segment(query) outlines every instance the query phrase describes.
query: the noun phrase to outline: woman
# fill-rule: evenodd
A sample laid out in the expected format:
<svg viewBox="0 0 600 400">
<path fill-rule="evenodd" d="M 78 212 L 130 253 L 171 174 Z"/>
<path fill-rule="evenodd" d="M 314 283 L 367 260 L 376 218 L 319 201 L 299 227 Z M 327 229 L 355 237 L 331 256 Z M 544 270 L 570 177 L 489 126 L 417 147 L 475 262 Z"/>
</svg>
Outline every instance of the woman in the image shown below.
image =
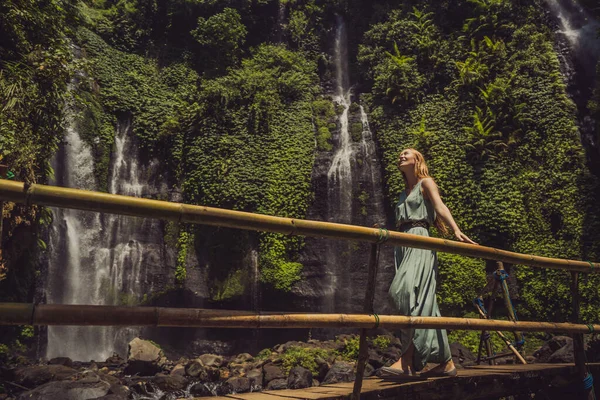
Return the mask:
<svg viewBox="0 0 600 400">
<path fill-rule="evenodd" d="M 448 208 L 441 200 L 437 186 L 430 176 L 422 154 L 416 150 L 409 148 L 399 153 L 398 166 L 403 176 L 406 189 L 401 194 L 396 209 L 397 229 L 402 232 L 429 237 L 428 229 L 433 223 L 442 234 L 447 234 L 449 225 L 457 240 L 468 243 L 477 244 L 460 231 Z M 436 298 L 437 255 L 435 251 L 406 247 L 395 247 L 395 261 L 396 273 L 389 290 L 389 294 L 402 315 L 419 316 L 440 316 Z M 440 364 L 426 372 L 421 373 L 420 377 L 441 376 L 456 376 L 456 369 L 452 360 L 446 332 L 442 329 L 403 329 L 401 333 L 402 353 L 401 358 L 389 367 L 382 368 L 382 377 L 405 378 L 414 377 L 416 372 L 421 370 L 429 362 Z"/>
</svg>

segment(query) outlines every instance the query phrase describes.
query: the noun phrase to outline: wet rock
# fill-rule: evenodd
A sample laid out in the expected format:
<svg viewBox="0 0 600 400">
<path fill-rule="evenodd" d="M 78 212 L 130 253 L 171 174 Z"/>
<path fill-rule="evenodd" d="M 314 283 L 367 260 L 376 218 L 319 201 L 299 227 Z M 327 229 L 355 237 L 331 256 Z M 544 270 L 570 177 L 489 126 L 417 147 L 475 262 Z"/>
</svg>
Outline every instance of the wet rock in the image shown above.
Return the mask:
<svg viewBox="0 0 600 400">
<path fill-rule="evenodd" d="M 550 357 L 557 351 L 562 348 L 566 346 L 573 346 L 571 338 L 566 336 L 555 336 L 544 344 L 540 349 L 536 350 L 533 354 L 536 358 L 538 363 L 544 363 L 549 362 Z"/>
<path fill-rule="evenodd" d="M 114 354 L 110 357 L 106 359 L 105 364 L 109 367 L 118 367 L 124 364 L 125 364 L 125 360 L 117 354 L 113 353 Z"/>
<path fill-rule="evenodd" d="M 266 389 L 269 390 L 277 390 L 286 389 L 287 387 L 287 380 L 282 378 L 278 378 L 268 382 Z"/>
<path fill-rule="evenodd" d="M 204 354 L 197 358 L 202 362 L 204 366 L 208 367 L 212 367 L 219 368 L 223 365 L 223 357 L 218 355 L 212 354 Z"/>
<path fill-rule="evenodd" d="M 553 353 L 548 359 L 548 363 L 574 363 L 574 352 L 573 345 L 572 341 L 565 345 Z"/>
<path fill-rule="evenodd" d="M 364 377 L 368 377 L 372 376 L 375 372 L 375 368 L 369 363 L 366 363 L 363 375 Z"/>
<path fill-rule="evenodd" d="M 185 367 L 185 366 L 181 364 L 176 364 L 170 372 L 170 375 L 180 375 L 182 376 L 186 374 Z"/>
<path fill-rule="evenodd" d="M 164 361 L 162 351 L 159 347 L 149 341 L 143 340 L 135 337 L 129 344 L 128 357 L 127 365 L 124 372 L 130 375 L 135 375 L 148 376 L 153 375 L 162 370 L 160 363 Z"/>
<path fill-rule="evenodd" d="M 247 371 L 251 369 L 252 369 L 253 365 L 248 363 L 236 364 L 238 363 L 230 363 L 228 367 L 231 373 L 231 376 L 245 376 Z"/>
<path fill-rule="evenodd" d="M 278 366 L 271 363 L 270 364 L 266 364 L 263 368 L 264 374 L 264 381 L 268 383 L 273 380 L 277 379 L 281 379 L 285 378 L 285 375 L 282 369 Z"/>
<path fill-rule="evenodd" d="M 246 377 L 232 377 L 227 380 L 226 383 L 230 386 L 234 393 L 238 393 L 247 392 L 250 390 L 250 380 Z"/>
<path fill-rule="evenodd" d="M 31 388 L 41 385 L 50 381 L 58 381 L 68 379 L 77 373 L 76 369 L 61 365 L 47 365 L 43 366 L 35 366 L 19 368 L 15 372 L 15 376 L 14 378 L 15 382 L 23 386 Z"/>
<path fill-rule="evenodd" d="M 99 380 L 95 382 L 90 382 L 90 379 L 77 381 L 56 381 L 47 383 L 27 392 L 22 393 L 18 398 L 20 400 L 46 400 L 50 399 L 73 400 L 89 400 L 107 395 L 111 385 L 107 382 Z"/>
<path fill-rule="evenodd" d="M 57 357 L 48 361 L 49 366 L 50 365 L 61 365 L 69 367 L 73 367 L 73 362 L 70 358 L 66 357 Z"/>
<path fill-rule="evenodd" d="M 331 367 L 322 383 L 323 384 L 329 384 L 341 382 L 348 382 L 353 381 L 355 377 L 354 368 L 353 364 L 347 362 L 341 361 L 336 361 Z"/>
<path fill-rule="evenodd" d="M 162 390 L 167 392 L 171 391 L 180 390 L 185 388 L 187 384 L 187 380 L 184 376 L 180 375 L 175 375 L 157 374 L 152 380 L 154 384 Z"/>
<path fill-rule="evenodd" d="M 385 361 L 383 357 L 376 351 L 372 349 L 369 349 L 369 363 L 371 363 L 377 369 L 382 367 L 385 366 Z"/>
<path fill-rule="evenodd" d="M 263 385 L 263 380 L 264 376 L 262 370 L 257 368 L 258 369 L 253 369 L 249 371 L 246 375 L 246 377 L 250 380 L 250 384 L 253 389 L 253 391 L 256 390 L 261 390 Z"/>
<path fill-rule="evenodd" d="M 232 362 L 233 363 L 241 364 L 250 361 L 254 360 L 253 359 L 252 355 L 248 353 L 242 353 L 238 355 L 237 355 Z"/>
<path fill-rule="evenodd" d="M 196 377 L 201 380 L 207 380 L 208 375 L 207 377 L 206 369 L 204 365 L 201 361 L 197 359 L 198 360 L 193 360 L 188 363 L 185 368 L 185 373 L 190 376 L 192 377 Z"/>
<path fill-rule="evenodd" d="M 300 366 L 298 366 L 291 369 L 287 381 L 287 385 L 289 389 L 300 389 L 304 388 L 311 387 L 313 378 L 312 372 L 307 369 Z"/>
<path fill-rule="evenodd" d="M 455 343 L 450 344 L 450 347 L 452 358 L 455 364 L 466 365 L 471 365 L 475 363 L 476 357 L 464 346 L 458 342 L 453 342 Z"/>
</svg>

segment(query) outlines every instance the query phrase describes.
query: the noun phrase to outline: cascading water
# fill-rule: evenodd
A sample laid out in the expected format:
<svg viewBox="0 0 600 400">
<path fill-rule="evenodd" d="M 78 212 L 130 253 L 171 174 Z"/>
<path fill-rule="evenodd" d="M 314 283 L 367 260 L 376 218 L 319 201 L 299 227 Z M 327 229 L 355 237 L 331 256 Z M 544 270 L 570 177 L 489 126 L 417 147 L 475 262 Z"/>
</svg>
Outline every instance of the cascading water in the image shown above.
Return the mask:
<svg viewBox="0 0 600 400">
<path fill-rule="evenodd" d="M 562 69 L 567 81 L 570 95 L 578 106 L 579 114 L 579 122 L 583 144 L 589 151 L 594 148 L 596 152 L 600 151 L 596 142 L 595 127 L 587 108 L 587 103 L 591 97 L 596 76 L 596 66 L 600 58 L 600 40 L 597 35 L 600 30 L 600 22 L 594 19 L 576 0 L 545 0 L 557 22 L 557 31 L 559 47 L 567 47 L 566 51 L 560 48 L 559 55 L 561 59 Z M 597 156 L 590 156 L 593 161 Z"/>
<path fill-rule="evenodd" d="M 54 217 L 50 238 L 49 276 L 47 290 L 47 303 L 128 305 L 138 303 L 146 292 L 153 287 L 148 269 L 152 265 L 164 265 L 162 258 L 162 230 L 158 222 L 114 215 L 91 213 L 77 210 L 53 209 Z M 48 331 L 47 357 L 67 356 L 75 360 L 104 360 L 115 352 L 125 356 L 128 342 L 139 332 L 134 328 L 94 327 L 50 327 Z M 141 196 L 147 193 L 148 184 L 142 180 L 135 144 L 131 136 L 131 122 L 127 120 L 118 122 L 108 184 L 110 193 Z M 53 162 L 56 173 L 55 185 L 92 190 L 97 190 L 93 172 L 94 161 L 89 146 L 82 141 L 72 122 L 66 132 L 65 142 Z"/>
<path fill-rule="evenodd" d="M 308 213 L 308 218 L 325 220 L 331 222 L 371 226 L 376 223 L 385 226 L 386 218 L 384 209 L 380 167 L 366 113 L 362 106 L 352 103 L 353 96 L 349 80 L 346 28 L 342 17 L 337 17 L 334 46 L 335 78 L 335 88 L 333 99 L 337 107 L 341 108 L 337 123 L 339 129 L 333 135 L 333 153 L 318 152 L 313 173 L 313 182 L 316 192 L 316 199 Z M 350 243 L 346 241 L 328 240 L 307 238 L 305 250 L 301 260 L 304 266 L 304 280 L 293 289 L 305 299 L 315 299 L 314 308 L 324 312 L 362 312 L 369 254 L 368 245 Z M 388 274 L 383 271 L 385 265 L 391 265 L 391 251 L 382 250 L 380 261 L 380 273 L 381 291 L 378 285 L 378 294 L 387 293 Z M 383 302 L 380 295 L 376 300 L 381 311 Z M 321 334 L 313 331 L 317 338 Z M 330 332 L 322 332 L 326 337 Z"/>
</svg>

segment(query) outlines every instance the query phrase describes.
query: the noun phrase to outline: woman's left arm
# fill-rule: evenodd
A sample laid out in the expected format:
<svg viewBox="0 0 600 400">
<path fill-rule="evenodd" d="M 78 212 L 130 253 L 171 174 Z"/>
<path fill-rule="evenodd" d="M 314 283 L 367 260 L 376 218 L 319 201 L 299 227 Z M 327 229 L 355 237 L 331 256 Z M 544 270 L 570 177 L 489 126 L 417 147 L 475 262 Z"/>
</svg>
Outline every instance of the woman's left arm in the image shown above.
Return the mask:
<svg viewBox="0 0 600 400">
<path fill-rule="evenodd" d="M 443 202 L 440 196 L 438 188 L 432 178 L 425 178 L 422 182 L 423 193 L 431 202 L 435 211 L 453 231 L 457 240 L 473 244 L 477 244 L 469 238 L 463 233 L 461 231 L 454 220 L 449 209 Z"/>
</svg>

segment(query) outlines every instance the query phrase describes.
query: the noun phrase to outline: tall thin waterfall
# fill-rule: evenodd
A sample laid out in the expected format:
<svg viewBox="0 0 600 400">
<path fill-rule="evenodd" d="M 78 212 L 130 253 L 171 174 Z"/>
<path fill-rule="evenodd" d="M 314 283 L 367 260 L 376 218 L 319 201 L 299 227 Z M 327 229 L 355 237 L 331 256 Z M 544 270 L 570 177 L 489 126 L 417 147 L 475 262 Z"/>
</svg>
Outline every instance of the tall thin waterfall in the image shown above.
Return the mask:
<svg viewBox="0 0 600 400">
<path fill-rule="evenodd" d="M 309 219 L 322 219 L 333 222 L 369 226 L 378 223 L 383 227 L 386 221 L 383 200 L 380 165 L 365 109 L 357 104 L 352 104 L 353 96 L 349 79 L 346 28 L 343 18 L 338 16 L 333 53 L 335 66 L 335 87 L 333 99 L 340 111 L 337 122 L 338 129 L 333 136 L 333 154 L 322 152 L 318 153 L 313 174 L 313 182 L 316 189 L 316 199 L 308 213 Z M 336 240 L 319 240 L 307 238 L 305 251 L 302 257 L 305 279 L 294 288 L 302 297 L 315 299 L 315 309 L 325 312 L 361 312 L 364 293 L 369 251 L 368 245 Z M 384 250 L 380 259 L 382 264 L 390 264 L 389 254 Z M 380 275 L 383 286 L 389 285 L 385 272 Z M 377 292 L 386 293 L 386 287 Z"/>
<path fill-rule="evenodd" d="M 596 67 L 600 57 L 600 39 L 598 35 L 600 28 L 600 21 L 595 19 L 575 0 L 545 0 L 558 23 L 557 32 L 560 49 L 559 53 L 562 69 L 567 81 L 570 95 L 578 106 L 580 130 L 583 144 L 590 154 L 588 159 L 597 164 L 597 152 L 600 151 L 596 142 L 595 125 L 590 116 L 587 104 L 592 95 L 594 83 L 596 79 Z M 589 151 L 595 149 L 594 153 Z"/>
<path fill-rule="evenodd" d="M 350 89 L 349 85 L 348 70 L 347 42 L 345 24 L 339 15 L 338 20 L 335 39 L 334 57 L 336 72 L 336 89 L 334 100 L 337 104 L 343 106 L 343 111 L 339 119 L 341 125 L 338 142 L 331 166 L 328 172 L 328 189 L 332 195 L 329 197 L 338 201 L 330 201 L 329 205 L 336 209 L 335 213 L 330 213 L 330 217 L 336 215 L 336 222 L 349 223 L 352 217 L 352 200 L 353 196 L 352 169 L 353 146 L 349 130 Z"/>
<path fill-rule="evenodd" d="M 147 269 L 150 264 L 161 264 L 162 232 L 158 222 L 114 215 L 71 210 L 53 209 L 55 216 L 51 232 L 47 303 L 129 305 L 138 303 L 151 284 Z M 75 360 L 104 360 L 115 351 L 125 357 L 127 342 L 139 332 L 134 328 L 94 327 L 50 327 L 48 333 L 47 357 L 67 356 Z M 118 122 L 108 184 L 110 193 L 140 196 L 145 194 L 148 185 L 143 181 L 134 140 L 131 136 L 131 122 L 127 120 Z M 53 160 L 56 173 L 56 185 L 93 190 L 98 189 L 93 174 L 93 158 L 89 146 L 82 141 L 73 123 L 69 125 L 64 146 Z"/>
</svg>

